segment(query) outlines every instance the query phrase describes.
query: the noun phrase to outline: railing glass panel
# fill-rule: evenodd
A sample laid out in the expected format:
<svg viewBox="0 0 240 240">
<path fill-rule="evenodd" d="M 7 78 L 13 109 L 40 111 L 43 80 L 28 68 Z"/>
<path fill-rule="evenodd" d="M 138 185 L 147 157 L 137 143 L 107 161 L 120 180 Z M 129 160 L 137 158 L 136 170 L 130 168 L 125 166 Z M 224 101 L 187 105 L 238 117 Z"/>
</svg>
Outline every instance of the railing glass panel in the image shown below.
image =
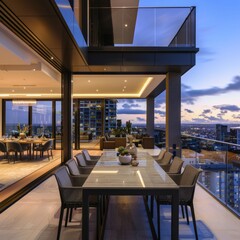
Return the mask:
<svg viewBox="0 0 240 240">
<path fill-rule="evenodd" d="M 240 216 L 240 145 L 208 139 L 189 136 L 184 135 L 182 138 L 182 157 L 185 161 L 185 164 L 189 163 L 194 165 L 203 169 L 203 173 L 199 176 L 199 183 L 206 189 L 215 197 L 238 215 Z"/>
<path fill-rule="evenodd" d="M 89 26 L 89 45 L 96 47 L 106 46 L 133 47 L 195 47 L 195 7 L 167 8 L 135 8 L 137 7 L 126 8 L 90 7 Z"/>
</svg>

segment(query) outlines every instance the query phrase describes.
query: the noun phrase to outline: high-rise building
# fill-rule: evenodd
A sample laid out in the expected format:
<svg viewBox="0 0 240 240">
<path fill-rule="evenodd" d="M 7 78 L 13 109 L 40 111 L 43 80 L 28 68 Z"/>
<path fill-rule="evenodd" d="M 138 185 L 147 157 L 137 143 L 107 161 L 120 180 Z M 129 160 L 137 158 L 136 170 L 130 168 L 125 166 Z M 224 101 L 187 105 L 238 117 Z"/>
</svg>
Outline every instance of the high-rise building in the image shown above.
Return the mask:
<svg viewBox="0 0 240 240">
<path fill-rule="evenodd" d="M 223 141 L 225 141 L 225 138 L 228 136 L 227 125 L 217 124 L 216 125 L 216 140 Z"/>
</svg>

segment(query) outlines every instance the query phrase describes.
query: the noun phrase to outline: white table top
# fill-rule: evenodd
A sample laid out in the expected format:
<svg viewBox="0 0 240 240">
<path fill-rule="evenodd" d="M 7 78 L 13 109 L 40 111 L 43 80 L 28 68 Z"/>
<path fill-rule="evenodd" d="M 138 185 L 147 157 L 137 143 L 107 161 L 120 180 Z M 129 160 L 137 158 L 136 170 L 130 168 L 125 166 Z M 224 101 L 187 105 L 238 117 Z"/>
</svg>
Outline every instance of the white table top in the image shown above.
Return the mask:
<svg viewBox="0 0 240 240">
<path fill-rule="evenodd" d="M 102 188 L 127 189 L 131 188 L 146 189 L 162 189 L 179 188 L 173 181 L 165 172 L 147 152 L 138 152 L 137 160 L 139 161 L 139 165 L 136 167 L 129 165 L 121 165 L 118 160 L 115 150 L 110 150 L 102 152 L 103 154 L 96 165 L 84 184 L 83 188 L 89 188 L 93 189 Z"/>
</svg>

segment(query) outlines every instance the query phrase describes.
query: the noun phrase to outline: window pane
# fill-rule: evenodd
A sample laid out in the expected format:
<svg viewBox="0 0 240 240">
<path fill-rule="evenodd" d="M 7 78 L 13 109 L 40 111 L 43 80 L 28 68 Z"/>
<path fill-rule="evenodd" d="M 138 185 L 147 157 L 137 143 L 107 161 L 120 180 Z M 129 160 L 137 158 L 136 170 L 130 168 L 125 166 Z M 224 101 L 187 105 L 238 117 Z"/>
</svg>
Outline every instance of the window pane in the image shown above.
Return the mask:
<svg viewBox="0 0 240 240">
<path fill-rule="evenodd" d="M 32 135 L 39 136 L 52 137 L 52 101 L 37 101 L 37 104 L 32 107 Z"/>
<path fill-rule="evenodd" d="M 22 128 L 23 125 L 28 125 L 28 110 L 29 110 L 28 106 L 24 106 L 14 105 L 13 106 L 12 101 L 6 101 L 6 125 L 5 134 L 8 135 L 18 136 L 17 125 L 20 124 Z"/>
</svg>

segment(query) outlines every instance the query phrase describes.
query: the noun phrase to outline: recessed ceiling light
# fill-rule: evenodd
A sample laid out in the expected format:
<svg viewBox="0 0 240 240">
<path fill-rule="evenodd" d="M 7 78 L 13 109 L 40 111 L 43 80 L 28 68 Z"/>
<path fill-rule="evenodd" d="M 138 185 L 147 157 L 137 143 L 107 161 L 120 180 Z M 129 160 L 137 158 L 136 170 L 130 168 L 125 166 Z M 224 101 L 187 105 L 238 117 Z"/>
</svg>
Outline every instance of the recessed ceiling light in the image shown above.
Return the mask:
<svg viewBox="0 0 240 240">
<path fill-rule="evenodd" d="M 124 82 L 127 82 L 127 80 L 124 80 Z"/>
<path fill-rule="evenodd" d="M 88 83 L 92 82 L 90 81 L 92 80 L 88 80 Z"/>
<path fill-rule="evenodd" d="M 123 26 L 128 27 L 128 24 L 126 24 Z"/>
<path fill-rule="evenodd" d="M 124 89 L 126 89 L 126 86 L 124 86 Z"/>
<path fill-rule="evenodd" d="M 26 88 L 24 85 L 23 89 L 25 90 Z"/>
<path fill-rule="evenodd" d="M 36 71 L 35 67 L 33 70 L 34 71 Z"/>
<path fill-rule="evenodd" d="M 99 92 L 98 88 L 97 90 L 96 88 L 96 92 Z"/>
<path fill-rule="evenodd" d="M 55 58 L 53 57 L 49 58 L 52 60 Z"/>
<path fill-rule="evenodd" d="M 15 92 L 14 88 L 12 91 L 13 92 Z"/>
<path fill-rule="evenodd" d="M 50 91 L 51 92 L 53 92 L 52 88 Z"/>
<path fill-rule="evenodd" d="M 108 70 L 106 69 L 108 68 L 104 68 L 104 71 Z"/>
<path fill-rule="evenodd" d="M 122 91 L 124 92 L 126 90 L 123 89 Z"/>
</svg>

